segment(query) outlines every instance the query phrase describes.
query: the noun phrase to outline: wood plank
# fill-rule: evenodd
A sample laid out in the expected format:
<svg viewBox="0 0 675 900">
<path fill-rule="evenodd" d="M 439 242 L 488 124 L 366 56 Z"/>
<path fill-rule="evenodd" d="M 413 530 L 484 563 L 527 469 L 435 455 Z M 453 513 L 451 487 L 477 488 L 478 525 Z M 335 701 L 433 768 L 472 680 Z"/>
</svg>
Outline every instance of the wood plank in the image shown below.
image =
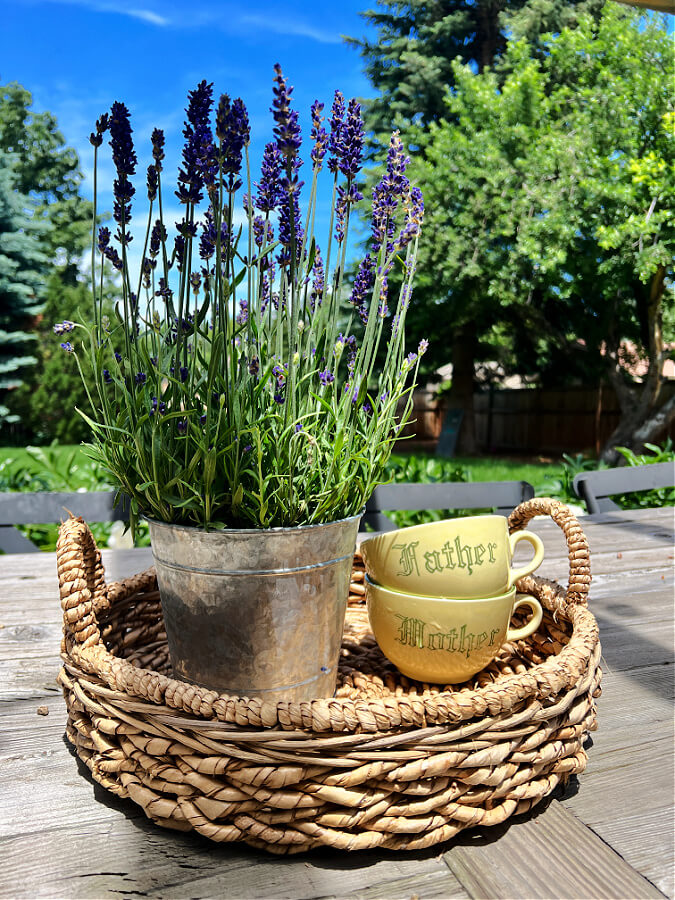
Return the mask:
<svg viewBox="0 0 675 900">
<path fill-rule="evenodd" d="M 162 830 L 143 817 L 132 822 L 121 813 L 110 821 L 63 827 L 44 833 L 0 840 L 0 897 L 48 897 L 91 898 L 141 895 L 150 897 L 221 896 L 244 898 L 294 898 L 306 900 L 328 897 L 408 898 L 414 894 L 463 900 L 469 896 L 436 852 L 397 855 L 385 852 L 348 854 L 326 851 L 281 858 L 238 844 L 218 845 L 197 835 Z"/>
<path fill-rule="evenodd" d="M 673 833 L 675 785 L 673 775 L 673 666 L 653 666 L 621 672 L 606 673 L 603 682 L 603 695 L 598 701 L 599 730 L 593 734 L 587 769 L 578 779 L 573 779 L 560 797 L 562 803 L 592 828 L 634 868 L 639 871 L 668 896 L 673 896 Z"/>
<path fill-rule="evenodd" d="M 54 554 L 0 557 L 0 661 L 0 695 L 8 699 L 0 708 L 0 841 L 0 896 L 58 896 L 81 897 L 145 894 L 150 896 L 221 895 L 249 897 L 352 897 L 467 896 L 434 848 L 423 854 L 322 854 L 280 860 L 242 847 L 214 845 L 194 835 L 173 833 L 156 828 L 132 802 L 119 800 L 94 784 L 63 742 L 66 709 L 54 680 L 58 671 L 61 619 Z M 565 810 L 578 813 L 626 859 L 625 863 L 592 834 L 571 869 L 571 876 L 593 886 L 579 860 L 591 871 L 600 858 L 599 879 L 616 870 L 624 894 L 591 894 L 595 896 L 659 896 L 630 881 L 629 863 L 672 897 L 672 720 L 672 665 L 660 665 L 672 660 L 672 510 L 644 510 L 589 518 L 583 522 L 591 543 L 594 579 L 590 602 L 599 619 L 606 661 L 603 697 L 599 701 L 600 730 L 593 736 L 587 771 L 561 795 Z M 536 813 L 529 818 L 538 831 L 522 830 L 520 819 L 505 825 L 503 836 L 493 828 L 482 838 L 463 834 L 445 857 L 460 849 L 470 879 L 492 879 L 505 896 L 530 896 L 543 889 L 537 878 L 550 866 L 557 878 L 565 860 L 556 848 L 568 842 L 566 829 L 546 820 Z M 538 519 L 530 527 L 544 535 L 547 551 L 542 575 L 565 578 L 567 549 L 561 532 L 550 520 Z M 103 551 L 110 580 L 137 573 L 151 564 L 150 550 Z M 533 874 L 524 863 L 515 889 L 499 880 L 506 860 L 528 854 Z M 466 863 L 467 854 L 481 838 L 480 855 L 473 864 Z M 35 711 L 44 702 L 51 715 L 39 718 Z M 483 895 L 471 880 L 471 895 Z M 542 840 L 553 860 L 543 854 Z"/>
<path fill-rule="evenodd" d="M 523 817 L 482 832 L 459 835 L 455 844 L 443 855 L 447 864 L 472 897 L 479 898 L 647 898 L 664 896 L 657 888 L 635 871 L 614 851 L 556 800 L 552 800 L 544 812 Z"/>
<path fill-rule="evenodd" d="M 27 656 L 0 661 L 0 701 L 6 701 L 14 699 L 35 699 L 49 696 L 61 692 L 56 683 L 56 679 L 60 665 L 57 651 L 53 656 L 45 658 L 34 658 Z"/>
</svg>

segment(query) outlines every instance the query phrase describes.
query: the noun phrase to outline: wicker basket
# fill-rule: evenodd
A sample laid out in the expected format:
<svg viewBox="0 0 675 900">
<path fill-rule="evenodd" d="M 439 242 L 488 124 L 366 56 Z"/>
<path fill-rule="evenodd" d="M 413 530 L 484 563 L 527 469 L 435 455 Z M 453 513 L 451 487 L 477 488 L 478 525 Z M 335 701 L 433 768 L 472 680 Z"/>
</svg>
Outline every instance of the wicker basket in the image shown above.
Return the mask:
<svg viewBox="0 0 675 900">
<path fill-rule="evenodd" d="M 363 600 L 363 568 L 356 556 L 336 697 L 294 704 L 221 695 L 171 678 L 154 570 L 106 587 L 101 558 L 86 523 L 73 517 L 62 525 L 56 553 L 64 622 L 60 679 L 68 709 L 67 736 L 97 782 L 116 795 L 133 800 L 160 826 L 197 832 L 216 841 L 240 841 L 277 853 L 294 853 L 322 846 L 351 850 L 377 848 L 416 850 L 448 840 L 464 828 L 496 824 L 535 805 L 571 775 L 585 769 L 584 739 L 596 727 L 595 702 L 601 678 L 597 622 L 585 606 L 590 577 L 588 546 L 578 522 L 564 505 L 552 500 L 531 500 L 518 507 L 508 520 L 512 531 L 523 527 L 536 515 L 548 513 L 563 530 L 569 548 L 570 576 L 568 590 L 534 575 L 521 580 L 519 588 L 537 596 L 546 612 L 539 630 L 526 640 L 504 646 L 496 660 L 467 684 L 445 688 L 408 681 L 384 658 L 370 632 Z"/>
</svg>

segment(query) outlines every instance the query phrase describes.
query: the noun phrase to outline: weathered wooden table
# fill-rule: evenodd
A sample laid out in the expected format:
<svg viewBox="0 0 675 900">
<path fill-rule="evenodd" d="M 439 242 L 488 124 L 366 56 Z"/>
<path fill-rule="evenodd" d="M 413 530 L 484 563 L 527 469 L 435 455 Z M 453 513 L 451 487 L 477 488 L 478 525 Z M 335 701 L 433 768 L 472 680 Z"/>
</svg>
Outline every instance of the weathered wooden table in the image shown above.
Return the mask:
<svg viewBox="0 0 675 900">
<path fill-rule="evenodd" d="M 65 707 L 54 681 L 59 667 L 60 614 L 54 554 L 0 556 L 0 896 L 90 898 L 119 896 L 275 898 L 376 897 L 502 897 L 673 897 L 673 568 L 674 510 L 664 509 L 604 514 L 583 519 L 592 552 L 593 583 L 589 601 L 600 623 L 603 652 L 603 695 L 599 701 L 599 730 L 594 734 L 587 771 L 537 809 L 497 828 L 464 832 L 449 844 L 416 854 L 322 852 L 281 859 L 238 845 L 215 845 L 197 835 L 165 831 L 153 825 L 133 803 L 118 800 L 95 784 L 64 741 Z M 532 527 L 543 536 L 548 554 L 540 573 L 564 582 L 566 572 L 566 547 L 561 533 L 550 521 L 536 520 Z M 108 581 L 140 571 L 150 564 L 149 550 L 104 551 Z"/>
</svg>

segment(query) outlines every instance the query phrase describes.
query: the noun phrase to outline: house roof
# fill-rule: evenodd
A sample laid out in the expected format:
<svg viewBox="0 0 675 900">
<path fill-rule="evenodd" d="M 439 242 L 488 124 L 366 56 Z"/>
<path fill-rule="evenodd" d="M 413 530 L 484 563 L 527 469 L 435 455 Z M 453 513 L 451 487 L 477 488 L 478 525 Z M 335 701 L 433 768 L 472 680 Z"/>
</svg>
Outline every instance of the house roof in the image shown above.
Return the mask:
<svg viewBox="0 0 675 900">
<path fill-rule="evenodd" d="M 675 0 L 615 0 L 618 2 L 628 5 L 645 9 L 649 9 L 660 12 L 675 14 Z"/>
</svg>

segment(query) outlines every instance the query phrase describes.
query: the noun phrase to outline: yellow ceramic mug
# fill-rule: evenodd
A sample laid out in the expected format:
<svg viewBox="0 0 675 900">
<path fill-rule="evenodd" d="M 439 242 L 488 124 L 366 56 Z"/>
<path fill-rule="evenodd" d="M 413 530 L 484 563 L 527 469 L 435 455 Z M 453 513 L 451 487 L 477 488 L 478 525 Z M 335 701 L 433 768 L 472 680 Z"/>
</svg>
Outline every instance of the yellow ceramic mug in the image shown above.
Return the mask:
<svg viewBox="0 0 675 900">
<path fill-rule="evenodd" d="M 498 515 L 486 515 L 435 522 L 389 532 L 363 540 L 360 546 L 368 576 L 374 582 L 396 590 L 434 597 L 442 596 L 463 599 L 491 596 L 507 592 L 519 578 L 531 573 L 541 564 L 544 554 L 543 542 L 536 534 L 522 530 L 509 535 L 506 517 Z M 521 541 L 527 541 L 534 546 L 534 556 L 526 565 L 513 570 L 512 560 L 515 547 Z"/>
<path fill-rule="evenodd" d="M 446 684 L 459 684 L 489 665 L 505 642 L 525 638 L 537 629 L 542 619 L 542 608 L 534 597 L 516 593 L 515 587 L 501 595 L 486 598 L 466 600 L 417 596 L 387 589 L 366 578 L 367 607 L 372 631 L 383 653 L 404 675 L 419 681 Z M 524 627 L 513 630 L 509 627 L 511 616 L 520 606 L 529 606 L 534 614 Z"/>
</svg>

